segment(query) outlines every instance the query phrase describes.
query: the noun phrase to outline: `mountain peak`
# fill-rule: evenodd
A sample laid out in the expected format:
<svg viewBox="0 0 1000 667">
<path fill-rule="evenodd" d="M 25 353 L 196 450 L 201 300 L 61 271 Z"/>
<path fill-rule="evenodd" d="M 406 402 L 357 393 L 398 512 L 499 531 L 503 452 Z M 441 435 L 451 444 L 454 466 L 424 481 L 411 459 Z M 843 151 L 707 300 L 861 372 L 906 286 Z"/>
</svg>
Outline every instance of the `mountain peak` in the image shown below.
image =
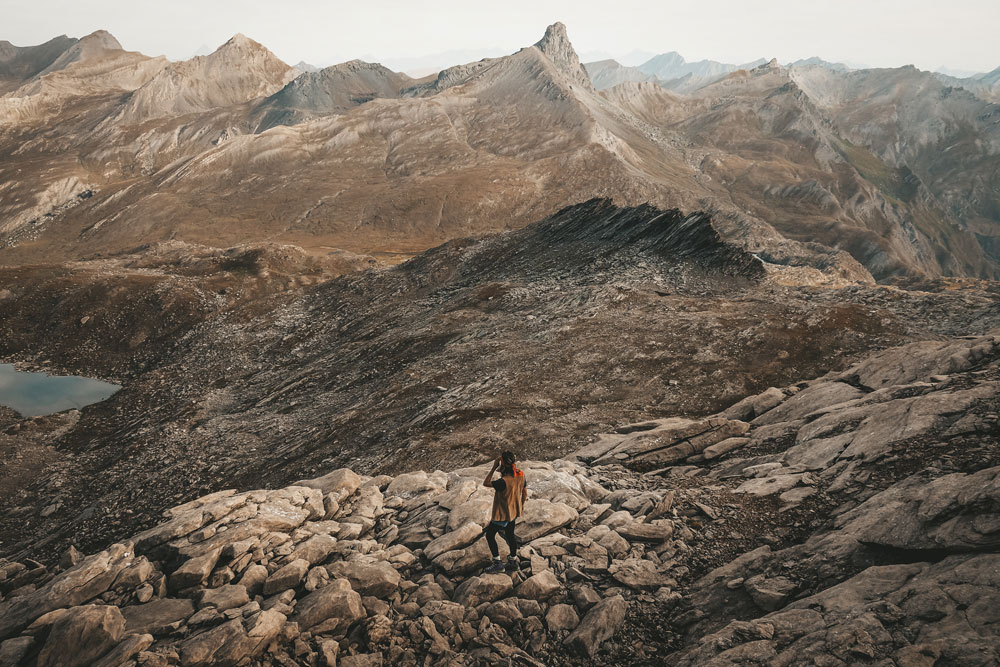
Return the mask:
<svg viewBox="0 0 1000 667">
<path fill-rule="evenodd" d="M 568 37 L 566 27 L 561 21 L 548 26 L 543 37 L 534 46 L 540 50 L 559 70 L 566 74 L 576 83 L 592 91 L 593 86 L 574 49 Z"/>
<path fill-rule="evenodd" d="M 80 42 L 90 41 L 104 45 L 107 48 L 122 49 L 120 42 L 108 31 L 103 29 L 99 29 L 81 38 Z"/>
<path fill-rule="evenodd" d="M 255 50 L 264 48 L 261 44 L 241 33 L 237 33 L 216 50 L 219 51 L 226 49 Z"/>
</svg>

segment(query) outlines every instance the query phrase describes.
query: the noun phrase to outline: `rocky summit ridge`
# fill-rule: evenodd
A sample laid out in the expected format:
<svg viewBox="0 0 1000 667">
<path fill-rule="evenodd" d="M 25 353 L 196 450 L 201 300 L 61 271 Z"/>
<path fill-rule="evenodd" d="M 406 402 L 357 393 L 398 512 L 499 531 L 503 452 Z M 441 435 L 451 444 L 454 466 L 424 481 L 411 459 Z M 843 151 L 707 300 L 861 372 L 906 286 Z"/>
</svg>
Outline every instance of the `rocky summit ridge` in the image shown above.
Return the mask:
<svg viewBox="0 0 1000 667">
<path fill-rule="evenodd" d="M 562 460 L 522 462 L 530 495 L 518 525 L 520 571 L 481 574 L 490 557 L 481 534 L 493 493 L 481 485 L 487 466 L 364 477 L 345 467 L 277 489 L 219 491 L 168 509 L 157 524 L 90 556 L 71 549 L 49 567 L 33 560 L 0 562 L 0 657 L 9 665 L 152 665 L 609 664 L 729 665 L 744 664 L 995 664 L 1000 657 L 995 611 L 1000 534 L 995 518 L 1000 502 L 1000 334 L 1000 329 L 985 336 L 906 345 L 875 353 L 844 371 L 756 394 L 706 419 L 667 418 L 623 426 Z"/>
</svg>

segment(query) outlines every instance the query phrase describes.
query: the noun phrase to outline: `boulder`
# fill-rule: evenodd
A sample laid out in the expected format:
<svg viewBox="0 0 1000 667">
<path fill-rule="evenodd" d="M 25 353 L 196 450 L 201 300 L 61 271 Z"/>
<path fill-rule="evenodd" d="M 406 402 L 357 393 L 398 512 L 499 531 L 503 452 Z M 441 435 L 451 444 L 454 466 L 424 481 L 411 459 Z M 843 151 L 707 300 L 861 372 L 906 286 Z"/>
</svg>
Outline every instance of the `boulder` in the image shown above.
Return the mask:
<svg viewBox="0 0 1000 667">
<path fill-rule="evenodd" d="M 489 604 L 483 615 L 488 618 L 493 622 L 508 630 L 514 627 L 524 616 L 519 608 L 515 599 L 507 598 Z"/>
<path fill-rule="evenodd" d="M 627 434 L 618 445 L 599 458 L 596 462 L 618 462 L 639 470 L 647 470 L 681 461 L 727 438 L 743 435 L 751 427 L 747 422 L 719 417 L 712 417 L 702 420 L 694 420 L 682 418 L 669 418 L 652 422 L 653 428 L 643 428 Z"/>
<path fill-rule="evenodd" d="M 309 561 L 302 559 L 297 559 L 282 567 L 269 576 L 263 585 L 263 594 L 266 596 L 275 594 L 289 589 L 293 589 L 299 585 L 307 573 L 310 567 Z"/>
<path fill-rule="evenodd" d="M 483 528 L 489 521 L 493 502 L 492 495 L 488 496 L 484 494 L 473 494 L 468 500 L 462 503 L 452 510 L 449 516 L 447 526 L 449 531 L 455 531 L 469 523 L 474 523 Z"/>
<path fill-rule="evenodd" d="M 563 587 L 551 570 L 544 570 L 533 575 L 524 581 L 517 587 L 516 594 L 518 597 L 541 601 L 549 598 Z"/>
<path fill-rule="evenodd" d="M 401 474 L 397 476 L 390 481 L 385 491 L 385 496 L 394 496 L 408 499 L 428 493 L 435 494 L 443 493 L 447 489 L 448 478 L 445 473 L 438 471 L 430 474 L 424 471 Z"/>
<path fill-rule="evenodd" d="M 777 577 L 767 578 L 763 575 L 756 575 L 746 580 L 742 585 L 757 606 L 766 611 L 774 611 L 783 606 L 790 598 L 796 588 L 796 583 L 785 577 Z"/>
<path fill-rule="evenodd" d="M 775 408 L 785 400 L 785 395 L 783 391 L 774 387 L 770 387 L 762 393 L 744 398 L 719 414 L 722 418 L 749 421 Z"/>
<path fill-rule="evenodd" d="M 37 590 L 0 603 L 0 641 L 17 633 L 41 615 L 56 609 L 77 606 L 106 592 L 123 570 L 132 565 L 135 558 L 132 543 L 116 544 L 101 552 L 85 558 L 75 566 L 57 576 Z"/>
<path fill-rule="evenodd" d="M 311 565 L 315 565 L 324 562 L 335 547 L 337 542 L 336 539 L 327 534 L 317 534 L 309 538 L 297 546 L 293 552 L 286 558 L 289 562 L 300 559 L 305 560 Z"/>
<path fill-rule="evenodd" d="M 563 503 L 554 503 L 546 500 L 529 498 L 524 507 L 522 516 L 517 520 L 515 533 L 521 542 L 528 542 L 549 534 L 577 520 L 579 515 L 575 509 Z"/>
<path fill-rule="evenodd" d="M 424 549 L 424 556 L 431 560 L 446 552 L 464 548 L 483 536 L 483 529 L 478 523 L 468 522 L 458 529 L 440 536 L 429 543 Z"/>
<path fill-rule="evenodd" d="M 301 480 L 294 483 L 295 486 L 301 486 L 320 490 L 324 494 L 332 494 L 338 503 L 342 503 L 344 499 L 354 494 L 361 485 L 361 477 L 349 469 L 343 468 L 333 471 L 321 477 L 309 480 Z"/>
<path fill-rule="evenodd" d="M 128 664 L 132 658 L 152 645 L 155 640 L 151 634 L 129 635 L 113 649 L 91 665 L 91 667 L 121 667 Z"/>
<path fill-rule="evenodd" d="M 398 572 L 389 563 L 382 561 L 367 563 L 356 561 L 337 561 L 326 567 L 332 577 L 346 578 L 350 583 L 351 588 L 363 596 L 372 596 L 382 598 L 388 598 L 397 590 L 401 578 Z"/>
<path fill-rule="evenodd" d="M 55 621 L 39 654 L 37 662 L 38 667 L 80 667 L 91 664 L 119 643 L 124 633 L 126 621 L 117 607 L 106 605 L 84 605 L 69 609 Z"/>
<path fill-rule="evenodd" d="M 632 521 L 617 527 L 616 532 L 629 541 L 638 541 L 658 543 L 662 542 L 670 538 L 673 533 L 673 524 L 668 522 L 653 524 Z"/>
<path fill-rule="evenodd" d="M 572 650 L 582 656 L 589 658 L 593 657 L 601 643 L 614 636 L 624 623 L 627 605 L 623 597 L 618 595 L 605 599 L 593 606 L 573 632 L 566 638 L 564 643 Z"/>
<path fill-rule="evenodd" d="M 284 628 L 287 618 L 276 610 L 260 611 L 247 619 L 236 618 L 186 640 L 180 646 L 180 664 L 184 667 L 199 667 L 203 665 L 234 666 L 262 654 L 268 645 Z"/>
<path fill-rule="evenodd" d="M 563 631 L 571 631 L 577 627 L 579 623 L 579 617 L 573 606 L 568 604 L 556 604 L 549 609 L 545 616 L 545 621 L 550 633 L 557 633 Z"/>
<path fill-rule="evenodd" d="M 735 437 L 728 438 L 706 448 L 702 453 L 706 460 L 711 460 L 730 452 L 745 446 L 752 440 L 747 437 Z"/>
<path fill-rule="evenodd" d="M 15 667 L 21 663 L 31 649 L 35 641 L 33 637 L 29 636 L 16 637 L 0 642 L 0 664 L 4 667 Z"/>
<path fill-rule="evenodd" d="M 244 572 L 239 583 L 244 586 L 250 595 L 255 595 L 262 591 L 263 586 L 269 575 L 267 568 L 259 564 L 252 564 Z"/>
<path fill-rule="evenodd" d="M 345 579 L 334 579 L 327 585 L 308 594 L 297 603 L 293 619 L 301 630 L 307 630 L 322 623 L 328 631 L 336 633 L 344 630 L 357 620 L 365 616 L 365 611 L 359 594 L 352 589 L 350 583 Z"/>
<path fill-rule="evenodd" d="M 171 590 L 177 591 L 202 585 L 211 573 L 221 554 L 222 548 L 216 548 L 200 556 L 188 559 L 170 575 L 169 581 Z"/>
<path fill-rule="evenodd" d="M 144 604 L 126 606 L 122 609 L 126 624 L 126 631 L 130 633 L 159 635 L 168 632 L 195 613 L 195 606 L 191 599 L 161 598 Z"/>
<path fill-rule="evenodd" d="M 468 607 L 474 607 L 484 602 L 492 602 L 504 596 L 512 590 L 513 584 L 510 576 L 503 574 L 485 574 L 471 577 L 462 583 L 455 591 L 455 601 Z"/>
<path fill-rule="evenodd" d="M 614 579 L 620 583 L 633 589 L 654 591 L 668 584 L 667 578 L 658 571 L 655 564 L 649 560 L 634 558 L 613 561 L 609 571 Z"/>
<path fill-rule="evenodd" d="M 218 588 L 202 590 L 197 596 L 197 601 L 199 608 L 206 607 L 213 607 L 219 611 L 223 611 L 237 607 L 241 607 L 250 601 L 246 588 L 242 585 L 224 585 Z"/>
<path fill-rule="evenodd" d="M 436 567 L 451 575 L 463 575 L 481 569 L 490 563 L 491 555 L 486 540 L 479 540 L 464 549 L 450 551 L 439 555 L 433 562 Z M 503 540 L 498 540 L 499 553 L 502 557 L 506 552 L 507 546 Z"/>
</svg>

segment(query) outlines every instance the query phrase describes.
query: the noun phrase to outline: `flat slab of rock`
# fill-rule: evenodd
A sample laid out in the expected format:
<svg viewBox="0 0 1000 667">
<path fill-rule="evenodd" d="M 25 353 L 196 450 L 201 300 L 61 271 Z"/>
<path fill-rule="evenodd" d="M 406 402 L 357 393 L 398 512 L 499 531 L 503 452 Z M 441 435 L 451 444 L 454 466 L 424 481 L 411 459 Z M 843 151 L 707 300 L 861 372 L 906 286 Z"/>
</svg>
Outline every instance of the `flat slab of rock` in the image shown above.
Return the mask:
<svg viewBox="0 0 1000 667">
<path fill-rule="evenodd" d="M 484 529 L 477 523 L 469 521 L 457 530 L 445 534 L 431 541 L 424 549 L 424 556 L 431 560 L 446 552 L 464 548 L 481 537 Z"/>
<path fill-rule="evenodd" d="M 159 635 L 170 631 L 173 625 L 184 621 L 195 613 L 195 606 L 192 600 L 185 598 L 160 598 L 144 604 L 127 606 L 122 609 L 126 623 L 126 631 L 130 633 Z"/>
<path fill-rule="evenodd" d="M 301 630 L 306 630 L 322 623 L 328 632 L 335 633 L 345 629 L 357 620 L 366 616 L 360 595 L 352 589 L 350 583 L 345 579 L 336 579 L 302 598 L 296 606 L 292 620 L 296 622 Z"/>
<path fill-rule="evenodd" d="M 41 588 L 28 594 L 0 603 L 0 641 L 17 633 L 40 616 L 56 609 L 76 606 L 94 598 L 108 590 L 122 571 L 132 565 L 135 559 L 134 546 L 130 543 L 116 544 L 101 552 L 88 557 L 70 569 L 57 576 Z"/>
<path fill-rule="evenodd" d="M 627 606 L 623 596 L 617 595 L 599 602 L 590 609 L 578 626 L 566 639 L 564 643 L 572 650 L 580 655 L 590 658 L 594 656 L 601 643 L 612 637 L 624 623 Z"/>
<path fill-rule="evenodd" d="M 751 427 L 747 422 L 720 417 L 711 417 L 703 420 L 694 420 L 682 418 L 671 418 L 657 421 L 655 428 L 639 430 L 625 436 L 619 444 L 595 461 L 595 463 L 619 463 L 635 469 L 647 471 L 682 461 L 693 455 L 699 454 L 708 447 L 729 438 L 743 435 Z"/>
<path fill-rule="evenodd" d="M 457 588 L 455 594 L 455 601 L 468 607 L 474 607 L 483 602 L 492 602 L 504 596 L 512 590 L 513 584 L 510 576 L 503 574 L 485 574 L 478 576 L 470 577 Z"/>
<path fill-rule="evenodd" d="M 122 638 L 125 627 L 125 621 L 118 607 L 106 605 L 85 605 L 71 608 L 61 615 L 53 625 L 39 654 L 37 663 L 38 667 L 82 667 L 90 664 L 113 648 Z"/>
<path fill-rule="evenodd" d="M 388 598 L 395 592 L 399 585 L 401 578 L 397 570 L 388 563 L 383 561 L 371 563 L 365 563 L 354 561 L 339 561 L 329 565 L 327 569 L 332 577 L 346 578 L 350 583 L 351 588 L 364 596 L 372 596 L 382 598 Z"/>
<path fill-rule="evenodd" d="M 266 596 L 275 594 L 298 586 L 306 575 L 310 567 L 309 561 L 302 559 L 298 559 L 293 561 L 282 567 L 269 576 L 263 585 L 263 594 Z"/>
</svg>

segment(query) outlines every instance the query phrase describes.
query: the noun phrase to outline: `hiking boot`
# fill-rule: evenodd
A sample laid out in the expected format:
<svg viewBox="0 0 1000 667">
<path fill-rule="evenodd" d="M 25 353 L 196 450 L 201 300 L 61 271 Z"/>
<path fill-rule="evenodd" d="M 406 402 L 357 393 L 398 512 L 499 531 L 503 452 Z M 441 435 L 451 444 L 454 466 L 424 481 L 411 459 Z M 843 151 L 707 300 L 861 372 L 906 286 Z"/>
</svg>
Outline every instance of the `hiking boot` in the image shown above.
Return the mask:
<svg viewBox="0 0 1000 667">
<path fill-rule="evenodd" d="M 502 562 L 498 559 L 493 560 L 492 564 L 484 570 L 484 573 L 499 573 L 504 571 L 504 567 Z"/>
<path fill-rule="evenodd" d="M 515 558 L 508 558 L 506 565 L 506 571 L 511 572 L 515 572 L 520 570 L 520 565 L 519 561 Z"/>
</svg>

